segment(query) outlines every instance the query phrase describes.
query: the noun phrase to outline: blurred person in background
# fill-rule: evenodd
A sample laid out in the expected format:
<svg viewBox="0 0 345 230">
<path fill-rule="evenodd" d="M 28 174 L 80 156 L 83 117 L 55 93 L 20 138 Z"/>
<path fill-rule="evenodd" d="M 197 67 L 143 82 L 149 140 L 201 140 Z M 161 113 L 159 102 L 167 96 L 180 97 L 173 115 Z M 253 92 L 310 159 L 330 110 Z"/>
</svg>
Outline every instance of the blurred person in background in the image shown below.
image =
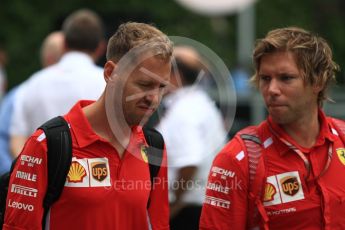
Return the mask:
<svg viewBox="0 0 345 230">
<path fill-rule="evenodd" d="M 105 85 L 101 68 L 94 63 L 104 54 L 105 48 L 104 31 L 102 19 L 95 12 L 85 9 L 81 9 L 68 16 L 63 23 L 62 30 L 65 36 L 64 43 L 64 53 L 59 62 L 32 75 L 18 91 L 14 105 L 13 118 L 10 125 L 11 145 L 11 151 L 14 157 L 18 155 L 28 137 L 45 121 L 57 115 L 66 113 L 71 106 L 77 101 L 81 99 L 97 99 L 101 94 Z"/>
<path fill-rule="evenodd" d="M 9 127 L 11 122 L 15 97 L 17 91 L 20 86 L 16 86 L 7 93 L 4 97 L 1 103 L 0 110 L 0 175 L 10 170 L 11 162 L 12 164 L 13 157 L 10 150 L 10 143 Z M 40 54 L 41 65 L 43 68 L 54 64 L 58 62 L 61 57 L 63 53 L 64 36 L 62 32 L 57 31 L 49 34 L 45 39 L 41 47 L 41 56 Z"/>
<path fill-rule="evenodd" d="M 41 47 L 40 58 L 42 67 L 44 68 L 52 65 L 57 63 L 59 61 L 65 50 L 64 47 L 64 35 L 62 31 L 57 31 L 50 33 L 45 39 Z"/>
<path fill-rule="evenodd" d="M 169 190 L 170 208 L 171 212 L 170 225 L 172 230 L 195 230 L 199 229 L 199 221 L 208 173 L 215 153 L 222 147 L 225 142 L 226 136 L 222 117 L 215 104 L 207 94 L 198 84 L 200 79 L 196 80 L 198 76 L 203 77 L 207 72 L 199 54 L 194 48 L 187 46 L 178 46 L 174 48 L 174 57 L 176 62 L 176 66 L 173 65 L 173 71 L 171 82 L 174 87 L 171 91 L 164 99 L 163 103 L 166 110 L 163 117 L 158 125 L 158 129 L 163 135 L 166 145 L 169 158 L 168 162 Z"/>
<path fill-rule="evenodd" d="M 7 154 L 8 144 L 8 135 L 7 129 L 6 127 L 6 132 L 5 136 L 2 132 L 4 126 L 8 126 L 7 120 L 1 119 L 1 117 L 7 116 L 5 115 L 7 114 L 3 114 L 2 109 L 4 103 L 4 99 L 3 96 L 7 87 L 7 79 L 5 71 L 5 67 L 7 60 L 6 53 L 4 49 L 0 43 L 0 104 L 1 102 L 0 110 L 0 175 L 9 170 L 12 161 L 11 156 Z"/>
<path fill-rule="evenodd" d="M 216 157 L 212 166 L 219 169 L 216 173 L 210 172 L 208 184 L 215 185 L 208 187 L 201 217 L 200 229 L 234 229 L 238 230 L 245 229 L 345 229 L 345 216 L 343 212 L 345 208 L 345 139 L 345 122 L 326 116 L 322 109 L 323 101 L 328 99 L 327 90 L 331 82 L 335 80 L 335 74 L 338 70 L 338 66 L 333 60 L 331 48 L 323 38 L 300 28 L 290 27 L 272 30 L 264 38 L 257 41 L 253 54 L 253 61 L 255 65 L 255 73 L 251 80 L 261 93 L 268 111 L 268 118 L 257 126 L 247 127 L 232 139 Z"/>
<path fill-rule="evenodd" d="M 7 61 L 7 55 L 5 50 L 0 43 L 0 101 L 1 99 L 5 93 L 7 88 L 7 78 L 5 70 L 5 68 Z"/>
<path fill-rule="evenodd" d="M 235 67 L 235 68 L 231 70 L 231 75 L 237 95 L 240 96 L 248 96 L 250 93 L 250 85 L 248 84 L 249 82 L 250 76 L 248 73 L 247 69 L 246 69 L 244 64 L 242 64 L 238 63 Z"/>
</svg>

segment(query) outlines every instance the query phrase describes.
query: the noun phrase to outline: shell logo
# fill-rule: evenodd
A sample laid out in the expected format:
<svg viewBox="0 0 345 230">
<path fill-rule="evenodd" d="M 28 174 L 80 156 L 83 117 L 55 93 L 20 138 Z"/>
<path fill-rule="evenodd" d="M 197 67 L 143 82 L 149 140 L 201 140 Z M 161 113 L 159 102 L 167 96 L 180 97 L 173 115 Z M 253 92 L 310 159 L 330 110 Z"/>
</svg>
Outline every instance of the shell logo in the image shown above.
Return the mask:
<svg viewBox="0 0 345 230">
<path fill-rule="evenodd" d="M 275 186 L 272 184 L 267 182 L 265 185 L 264 194 L 264 202 L 268 202 L 273 200 L 274 198 L 274 196 L 277 192 Z"/>
<path fill-rule="evenodd" d="M 68 173 L 67 178 L 68 182 L 79 183 L 77 182 L 82 182 L 84 177 L 86 176 L 86 172 L 83 166 L 78 162 L 72 162 L 70 169 Z"/>
</svg>

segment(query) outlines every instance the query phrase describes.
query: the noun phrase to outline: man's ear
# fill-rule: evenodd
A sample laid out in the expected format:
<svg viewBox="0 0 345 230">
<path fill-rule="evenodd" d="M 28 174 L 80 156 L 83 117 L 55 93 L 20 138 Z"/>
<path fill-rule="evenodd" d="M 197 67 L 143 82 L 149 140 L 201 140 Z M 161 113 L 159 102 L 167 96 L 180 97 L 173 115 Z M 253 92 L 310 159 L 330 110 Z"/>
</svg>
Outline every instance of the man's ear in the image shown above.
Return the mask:
<svg viewBox="0 0 345 230">
<path fill-rule="evenodd" d="M 114 72 L 116 68 L 116 64 L 112 61 L 108 61 L 105 63 L 104 70 L 104 78 L 107 84 L 108 82 L 111 78 L 114 73 L 112 72 Z"/>
<path fill-rule="evenodd" d="M 313 92 L 317 95 L 323 90 L 323 86 L 322 86 L 319 84 L 315 84 L 313 87 Z"/>
</svg>

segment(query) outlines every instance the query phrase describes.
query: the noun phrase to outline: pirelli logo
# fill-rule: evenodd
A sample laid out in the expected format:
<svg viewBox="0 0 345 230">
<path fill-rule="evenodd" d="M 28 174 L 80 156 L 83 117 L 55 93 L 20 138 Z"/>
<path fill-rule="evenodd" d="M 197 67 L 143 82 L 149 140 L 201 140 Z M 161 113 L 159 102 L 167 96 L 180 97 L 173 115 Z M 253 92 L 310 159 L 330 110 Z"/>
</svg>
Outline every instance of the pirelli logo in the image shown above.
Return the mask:
<svg viewBox="0 0 345 230">
<path fill-rule="evenodd" d="M 36 189 L 24 186 L 15 184 L 12 184 L 11 191 L 12 193 L 16 193 L 22 195 L 32 197 L 37 197 L 37 194 L 38 190 Z"/>
<path fill-rule="evenodd" d="M 207 204 L 217 207 L 226 208 L 224 209 L 229 209 L 230 207 L 230 201 L 214 197 L 210 196 L 206 196 L 205 198 L 205 202 L 203 203 Z"/>
</svg>

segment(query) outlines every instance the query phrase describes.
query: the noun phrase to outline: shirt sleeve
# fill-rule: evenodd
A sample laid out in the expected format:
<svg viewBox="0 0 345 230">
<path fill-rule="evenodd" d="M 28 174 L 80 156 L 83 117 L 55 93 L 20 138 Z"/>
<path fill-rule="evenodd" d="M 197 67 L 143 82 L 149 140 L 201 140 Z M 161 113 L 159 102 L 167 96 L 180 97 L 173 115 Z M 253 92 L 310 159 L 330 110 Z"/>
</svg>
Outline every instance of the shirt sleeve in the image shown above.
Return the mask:
<svg viewBox="0 0 345 230">
<path fill-rule="evenodd" d="M 169 230 L 169 213 L 168 190 L 167 167 L 167 156 L 166 151 L 164 148 L 162 163 L 158 174 L 156 178 L 154 178 L 154 184 L 150 196 L 150 205 L 148 211 L 150 222 L 153 230 Z"/>
<path fill-rule="evenodd" d="M 248 195 L 247 197 L 248 177 L 248 160 L 246 159 L 246 155 L 239 140 L 234 139 L 226 145 L 216 157 L 213 162 L 208 179 L 207 186 L 206 195 L 202 210 L 200 222 L 200 229 L 204 230 L 208 229 L 217 230 L 233 229 L 238 230 L 246 229 L 247 205 Z"/>
<path fill-rule="evenodd" d="M 16 93 L 13 105 L 13 111 L 12 118 L 10 123 L 9 132 L 11 136 L 28 136 L 32 133 L 29 132 L 28 123 L 29 125 L 28 120 L 29 116 L 27 116 L 25 107 L 29 105 L 31 103 L 27 103 L 28 96 L 26 93 L 28 87 L 28 83 L 23 83 L 18 89 Z"/>
<path fill-rule="evenodd" d="M 8 191 L 5 216 L 3 230 L 25 229 L 42 229 L 42 219 L 44 211 L 43 206 L 43 200 L 46 193 L 47 179 L 47 166 L 46 154 L 47 150 L 44 132 L 39 130 L 32 136 L 29 139 L 26 143 L 23 150 L 17 159 L 14 169 L 11 175 Z"/>
</svg>

